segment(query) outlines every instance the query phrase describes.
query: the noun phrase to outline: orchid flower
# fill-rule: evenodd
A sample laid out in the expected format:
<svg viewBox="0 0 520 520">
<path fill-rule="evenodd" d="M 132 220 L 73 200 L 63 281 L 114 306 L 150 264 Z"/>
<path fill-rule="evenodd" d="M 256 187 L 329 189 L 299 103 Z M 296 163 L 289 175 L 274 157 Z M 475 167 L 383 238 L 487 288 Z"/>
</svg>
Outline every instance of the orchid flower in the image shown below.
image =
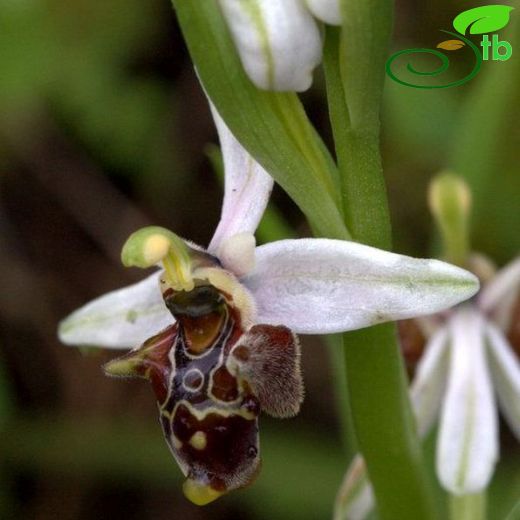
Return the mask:
<svg viewBox="0 0 520 520">
<path fill-rule="evenodd" d="M 460 495 L 476 493 L 486 488 L 492 476 L 499 454 L 497 399 L 499 408 L 516 436 L 520 441 L 520 363 L 505 337 L 512 323 L 513 309 L 519 295 L 520 283 L 520 256 L 497 274 L 490 282 L 486 284 L 472 303 L 464 304 L 446 315 L 442 323 L 431 337 L 411 388 L 411 396 L 416 412 L 419 434 L 426 435 L 440 412 L 436 457 L 437 474 L 442 485 L 453 494 Z"/>
<path fill-rule="evenodd" d="M 197 504 L 206 504 L 226 492 L 249 484 L 260 470 L 257 420 L 260 410 L 277 417 L 290 417 L 298 412 L 303 396 L 296 333 L 315 334 L 353 330 L 382 322 L 432 314 L 467 299 L 478 290 L 478 279 L 469 272 L 441 261 L 413 258 L 346 241 L 311 238 L 279 241 L 255 247 L 254 233 L 265 209 L 274 182 L 267 172 L 246 152 L 212 108 L 221 144 L 225 171 L 225 192 L 221 218 L 207 250 L 195 245 L 160 227 L 140 229 L 129 238 L 122 250 L 123 264 L 147 268 L 158 264 L 161 268 L 137 284 L 106 294 L 75 311 L 60 324 L 59 335 L 64 344 L 93 345 L 116 349 L 136 348 L 104 366 L 108 375 L 145 377 L 151 381 L 158 401 L 163 431 L 173 454 L 187 478 L 184 487 L 185 495 Z"/>
<path fill-rule="evenodd" d="M 319 25 L 314 17 L 328 24 L 341 25 L 340 0 L 220 0 L 221 9 L 227 22 L 245 70 L 251 80 L 257 87 L 270 90 L 293 91 L 303 91 L 309 88 L 312 82 L 312 70 L 320 63 L 322 56 L 322 41 Z"/>
</svg>

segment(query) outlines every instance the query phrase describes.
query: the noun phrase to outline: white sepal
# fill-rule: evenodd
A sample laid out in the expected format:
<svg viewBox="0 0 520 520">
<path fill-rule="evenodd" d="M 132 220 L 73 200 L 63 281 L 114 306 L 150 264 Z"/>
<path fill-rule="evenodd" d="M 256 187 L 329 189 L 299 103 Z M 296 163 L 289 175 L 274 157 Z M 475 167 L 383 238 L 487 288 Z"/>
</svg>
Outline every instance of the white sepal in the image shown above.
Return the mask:
<svg viewBox="0 0 520 520">
<path fill-rule="evenodd" d="M 273 179 L 252 157 L 235 138 L 214 107 L 210 102 L 211 109 L 218 132 L 222 151 L 225 174 L 225 190 L 220 222 L 217 227 L 208 249 L 212 254 L 218 254 L 219 249 L 225 241 L 238 234 L 245 233 L 254 234 L 265 210 L 273 185 Z"/>
<path fill-rule="evenodd" d="M 341 6 L 341 0 L 305 0 L 306 5 L 315 17 L 328 24 L 337 25 L 342 25 Z"/>
<path fill-rule="evenodd" d="M 500 407 L 512 430 L 520 441 L 520 363 L 501 331 L 489 323 L 486 328 L 486 332 L 489 345 L 490 357 L 490 363 L 494 384 L 497 394 Z"/>
<path fill-rule="evenodd" d="M 419 436 L 426 437 L 438 415 L 444 394 L 448 364 L 448 332 L 446 328 L 440 328 L 428 342 L 417 368 L 410 390 L 410 396 L 415 417 Z"/>
<path fill-rule="evenodd" d="M 159 285 L 160 270 L 138 283 L 106 294 L 88 303 L 71 314 L 60 323 L 58 333 L 60 339 L 63 343 L 71 345 L 79 345 L 98 346 L 106 348 L 121 349 L 132 348 L 139 345 L 175 321 L 173 317 L 164 305 Z"/>
<path fill-rule="evenodd" d="M 484 325 L 482 317 L 475 308 L 462 308 L 455 313 L 449 323 L 451 334 L 450 366 L 446 393 L 441 414 L 436 455 L 437 473 L 443 486 L 452 493 L 458 495 L 478 493 L 486 487 L 492 475 L 498 455 L 498 446 L 497 415 L 491 382 L 487 364 L 484 340 Z"/>
<path fill-rule="evenodd" d="M 489 283 L 485 285 L 478 297 L 479 306 L 484 312 L 488 313 L 505 332 L 510 325 L 512 309 L 520 293 L 520 256 L 513 261 L 498 272 L 494 278 Z"/>
<path fill-rule="evenodd" d="M 254 295 L 257 302 L 259 323 L 283 324 L 297 333 L 331 333 L 361 328 L 383 322 L 431 314 L 447 308 L 473 295 L 478 289 L 478 281 L 471 273 L 440 261 L 417 259 L 384 251 L 353 242 L 324 239 L 279 240 L 256 248 L 256 265 L 254 271 L 242 281 Z"/>
<path fill-rule="evenodd" d="M 259 88 L 280 91 L 303 91 L 309 88 L 312 82 L 312 71 L 320 63 L 322 54 L 322 44 L 320 32 L 316 22 L 300 0 L 285 0 L 281 1 L 265 0 L 219 0 L 222 11 L 227 22 L 245 70 L 252 82 Z"/>
</svg>

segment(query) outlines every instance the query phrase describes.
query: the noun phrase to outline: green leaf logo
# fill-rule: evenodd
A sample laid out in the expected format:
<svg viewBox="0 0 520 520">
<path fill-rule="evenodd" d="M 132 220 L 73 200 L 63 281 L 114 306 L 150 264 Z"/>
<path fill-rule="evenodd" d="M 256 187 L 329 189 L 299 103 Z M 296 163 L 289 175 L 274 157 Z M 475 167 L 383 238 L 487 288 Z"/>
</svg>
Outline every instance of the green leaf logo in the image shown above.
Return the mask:
<svg viewBox="0 0 520 520">
<path fill-rule="evenodd" d="M 461 34 L 466 34 L 469 27 L 469 34 L 481 34 L 494 32 L 504 27 L 508 24 L 510 16 L 510 12 L 513 8 L 506 5 L 489 5 L 475 8 L 462 12 L 454 19 L 453 24 L 454 28 Z"/>
</svg>

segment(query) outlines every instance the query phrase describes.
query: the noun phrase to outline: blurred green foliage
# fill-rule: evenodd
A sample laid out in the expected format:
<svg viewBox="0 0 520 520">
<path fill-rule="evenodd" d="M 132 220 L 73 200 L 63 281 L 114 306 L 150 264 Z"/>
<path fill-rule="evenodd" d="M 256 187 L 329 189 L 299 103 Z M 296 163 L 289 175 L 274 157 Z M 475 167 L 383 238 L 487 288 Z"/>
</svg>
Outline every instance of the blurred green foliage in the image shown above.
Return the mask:
<svg viewBox="0 0 520 520">
<path fill-rule="evenodd" d="M 466 178 L 473 192 L 474 207 L 472 223 L 472 241 L 474 249 L 484 252 L 500 264 L 512 259 L 520 249 L 519 205 L 520 181 L 518 154 L 520 135 L 516 121 L 520 112 L 520 61 L 517 57 L 502 63 L 486 62 L 478 76 L 469 83 L 456 89 L 434 90 L 430 91 L 404 87 L 392 81 L 387 81 L 385 95 L 384 129 L 388 179 L 393 207 L 397 216 L 396 233 L 410 223 L 410 208 L 421 217 L 419 225 L 424 229 L 427 216 L 424 194 L 415 195 L 418 187 L 425 187 L 429 178 L 442 169 L 449 168 Z M 512 22 L 502 36 L 516 48 L 520 47 L 520 19 L 512 15 Z M 403 216 L 398 203 L 404 199 L 411 205 Z M 404 231 L 401 237 L 413 248 L 413 238 Z M 417 224 L 411 223 L 412 230 Z"/>
<path fill-rule="evenodd" d="M 79 419 L 75 421 L 65 417 L 27 418 L 15 420 L 0 435 L 0 442 L 5 453 L 4 462 L 21 470 L 43 471 L 49 475 L 73 478 L 77 474 L 85 481 L 97 479 L 107 482 L 135 483 L 139 487 L 159 489 L 164 492 L 178 491 L 182 480 L 182 475 L 169 456 L 158 425 L 154 430 L 139 423 L 126 420 L 108 421 L 100 419 L 87 421 Z M 262 473 L 252 488 L 232 494 L 227 500 L 237 501 L 259 518 L 293 518 L 313 520 L 327 517 L 336 492 L 336 486 L 343 473 L 343 461 L 335 455 L 338 440 L 322 433 L 305 431 L 289 436 L 273 426 L 264 426 L 262 433 L 263 457 Z"/>
<path fill-rule="evenodd" d="M 100 0 L 94 2 L 78 1 L 64 3 L 57 0 L 30 0 L 19 2 L 4 0 L 0 5 L 0 62 L 2 69 L 0 76 L 0 116 L 16 130 L 20 120 L 26 124 L 31 112 L 50 107 L 58 121 L 91 153 L 109 169 L 125 176 L 132 176 L 134 185 L 161 205 L 160 193 L 173 193 L 181 191 L 188 176 L 184 171 L 183 155 L 176 140 L 170 139 L 171 127 L 176 125 L 176 105 L 175 86 L 167 82 L 152 66 L 156 57 L 154 47 L 164 39 L 167 26 L 158 15 L 170 12 L 170 7 L 158 1 L 144 2 L 137 0 L 104 2 Z"/>
</svg>

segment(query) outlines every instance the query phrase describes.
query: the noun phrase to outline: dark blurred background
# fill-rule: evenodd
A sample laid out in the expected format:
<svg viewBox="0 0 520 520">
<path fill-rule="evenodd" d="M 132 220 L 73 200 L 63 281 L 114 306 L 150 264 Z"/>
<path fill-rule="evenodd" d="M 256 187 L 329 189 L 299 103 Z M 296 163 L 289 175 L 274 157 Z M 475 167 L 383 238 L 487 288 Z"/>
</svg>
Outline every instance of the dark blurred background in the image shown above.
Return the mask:
<svg viewBox="0 0 520 520">
<path fill-rule="evenodd" d="M 332 373 L 339 363 L 319 338 L 303 337 L 303 360 L 307 393 L 302 412 L 296 419 L 278 421 L 262 418 L 263 471 L 255 485 L 201 509 L 189 504 L 180 493 L 181 474 L 163 441 L 150 388 L 141 381 L 116 381 L 105 378 L 98 367 L 113 356 L 114 352 L 84 352 L 63 346 L 56 338 L 58 320 L 94 297 L 139 279 L 143 274 L 121 268 L 118 252 L 127 236 L 137 228 L 154 222 L 205 246 L 218 220 L 223 189 L 209 158 L 217 136 L 168 0 L 0 0 L 0 518 L 58 519 L 283 519 L 328 519 L 334 497 L 347 463 L 337 417 Z M 474 245 L 502 264 L 519 252 L 519 171 L 520 63 L 520 41 L 509 62 L 485 65 L 479 77 L 462 87 L 436 91 L 415 90 L 387 81 L 383 118 L 383 151 L 397 251 L 424 256 L 437 253 L 426 203 L 427 182 L 439 169 L 454 167 L 468 179 L 475 192 Z M 393 49 L 434 45 L 443 38 L 437 30 L 451 28 L 452 17 L 471 6 L 461 1 L 422 2 L 398 1 Z M 517 445 L 504 425 L 502 435 L 505 462 L 499 468 L 490 500 L 492 518 L 502 518 L 520 488 L 520 467 Z M 318 71 L 313 88 L 303 96 L 309 115 L 330 144 L 323 81 Z M 281 191 L 276 189 L 270 209 L 287 223 L 285 235 L 309 233 L 301 213 Z M 511 24 L 509 41 L 520 39 Z M 455 63 L 455 75 L 465 65 Z"/>
</svg>

